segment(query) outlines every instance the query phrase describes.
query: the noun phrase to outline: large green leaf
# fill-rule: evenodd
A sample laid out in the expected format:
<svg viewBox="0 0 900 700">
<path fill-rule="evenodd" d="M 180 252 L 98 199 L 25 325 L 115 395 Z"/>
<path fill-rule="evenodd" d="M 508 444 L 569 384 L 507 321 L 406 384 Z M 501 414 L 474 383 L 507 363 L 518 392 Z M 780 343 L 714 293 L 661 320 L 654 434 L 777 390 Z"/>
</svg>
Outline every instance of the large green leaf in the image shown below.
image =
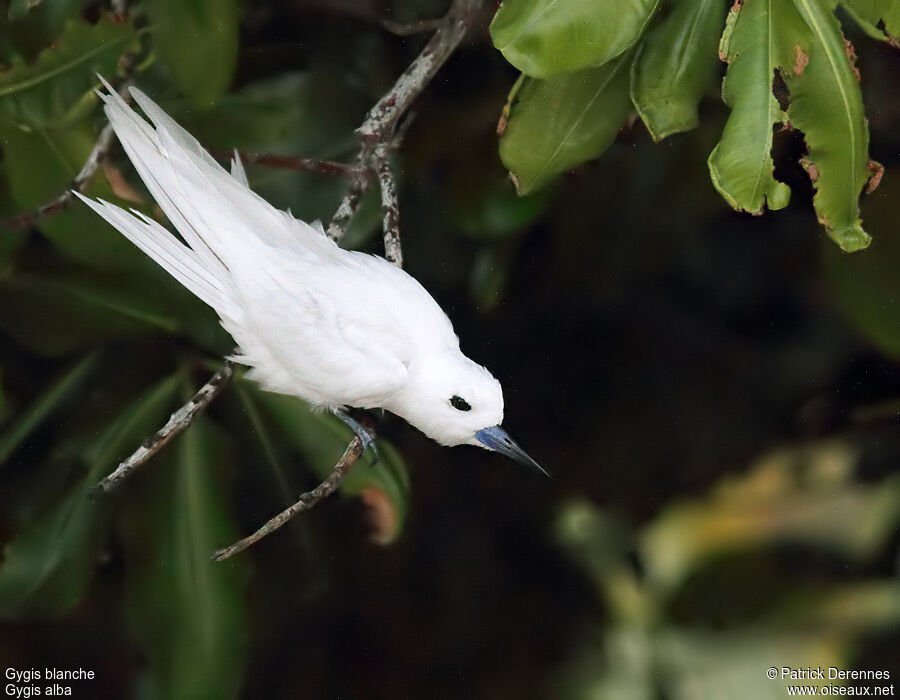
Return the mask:
<svg viewBox="0 0 900 700">
<path fill-rule="evenodd" d="M 789 0 L 751 0 L 744 4 L 736 3 L 731 9 L 718 53 L 730 64 L 722 88 L 723 99 L 732 109 L 721 138 L 709 157 L 709 166 L 713 184 L 731 206 L 755 214 L 762 213 L 764 207 L 779 209 L 787 205 L 791 194 L 788 186 L 774 179 L 771 151 L 773 138 L 773 124 L 783 122 L 785 117 L 772 90 L 773 72 L 778 63 L 774 47 L 775 33 L 772 5 Z"/>
<path fill-rule="evenodd" d="M 671 134 L 693 129 L 698 123 L 698 103 L 708 89 L 717 69 L 716 49 L 727 7 L 719 0 L 675 0 L 672 12 L 651 29 L 640 45 L 632 67 L 631 96 L 637 110 L 654 140 L 660 140 Z"/>
<path fill-rule="evenodd" d="M 350 440 L 352 433 L 342 422 L 330 415 L 312 411 L 299 399 L 265 392 L 246 381 L 249 395 L 260 404 L 278 427 L 282 435 L 305 457 L 306 463 L 318 479 L 324 479 L 330 472 Z M 408 495 L 410 486 L 406 468 L 399 453 L 388 443 L 378 439 L 379 460 L 373 467 L 365 463 L 370 460 L 365 454 L 357 466 L 344 478 L 339 491 L 345 495 L 359 497 L 369 506 L 375 528 L 374 538 L 381 543 L 391 542 L 401 531 L 406 516 Z"/>
<path fill-rule="evenodd" d="M 760 214 L 765 204 L 774 209 L 787 205 L 789 189 L 772 176 L 772 124 L 787 123 L 803 132 L 810 154 L 803 162 L 816 188 L 814 203 L 817 213 L 829 236 L 848 252 L 866 247 L 870 239 L 860 223 L 858 199 L 870 176 L 868 165 L 868 133 L 858 81 L 837 21 L 829 6 L 817 0 L 749 0 L 732 8 L 719 51 L 730 64 L 723 88 L 723 98 L 733 108 L 721 139 L 708 160 L 714 185 L 733 207 Z M 784 112 L 775 95 L 778 77 L 788 89 L 781 99 L 787 103 Z"/>
<path fill-rule="evenodd" d="M 886 41 L 896 48 L 900 48 L 900 3 L 895 0 L 840 0 L 841 4 L 845 9 L 862 28 L 873 37 Z"/>
<path fill-rule="evenodd" d="M 520 0 L 506 0 L 499 8 L 490 26 L 490 31 L 494 44 L 511 64 L 530 76 L 543 77 L 603 64 L 622 54 L 640 38 L 659 4 L 659 0 Z"/>
<path fill-rule="evenodd" d="M 200 418 L 179 439 L 174 458 L 166 459 L 144 490 L 130 505 L 124 521 L 127 564 L 126 607 L 131 626 L 149 661 L 140 697 L 171 700 L 237 697 L 243 671 L 247 633 L 242 559 L 221 563 L 213 562 L 209 556 L 215 549 L 237 538 L 237 528 L 228 512 L 220 482 L 219 466 L 224 452 L 218 444 L 224 438 L 214 433 L 206 419 Z"/>
<path fill-rule="evenodd" d="M 819 0 L 793 0 L 802 23 L 785 17 L 785 25 L 798 26 L 791 36 L 793 65 L 784 58 L 783 76 L 790 93 L 790 104 L 787 113 L 792 125 L 802 131 L 809 151 L 808 157 L 803 161 L 816 189 L 814 204 L 819 219 L 832 239 L 847 251 L 860 250 L 869 244 L 870 236 L 863 230 L 859 215 L 859 198 L 871 175 L 868 154 L 869 133 L 853 56 L 849 56 L 839 24 L 831 9 Z"/>
<path fill-rule="evenodd" d="M 34 402 L 20 413 L 11 426 L 7 427 L 0 436 L 0 466 L 4 463 L 14 452 L 43 421 L 71 399 L 97 367 L 99 357 L 92 353 L 80 361 L 67 371 L 45 391 L 35 398 Z"/>
<path fill-rule="evenodd" d="M 109 78 L 116 74 L 120 57 L 135 43 L 137 33 L 128 22 L 114 22 L 105 16 L 93 25 L 77 19 L 67 23 L 61 35 L 31 63 L 18 62 L 0 73 L 0 115 L 16 123 L 36 127 L 60 126 L 85 113 L 97 100 L 91 91 L 98 85 L 97 72 Z"/>
<path fill-rule="evenodd" d="M 88 468 L 84 477 L 54 506 L 31 523 L 6 545 L 0 571 L 0 617 L 49 616 L 63 614 L 79 601 L 93 573 L 97 549 L 107 513 L 106 499 L 94 501 L 88 497 L 89 489 L 158 426 L 178 387 L 183 381 L 179 374 L 162 382 L 138 400 L 110 426 L 106 432 L 85 449 L 83 458 Z"/>
<path fill-rule="evenodd" d="M 546 79 L 526 79 L 512 89 L 509 119 L 500 138 L 500 157 L 512 176 L 519 194 L 527 194 L 540 188 L 552 180 L 554 176 L 583 162 L 597 157 L 608 148 L 626 119 L 631 107 L 628 91 L 630 53 L 602 66 Z"/>
<path fill-rule="evenodd" d="M 205 108 L 210 106 L 228 90 L 236 64 L 238 51 L 238 8 L 235 0 L 148 0 L 146 6 L 153 25 L 152 31 L 156 48 L 177 86 L 195 106 Z"/>
<path fill-rule="evenodd" d="M 18 128 L 0 118 L 0 142 L 3 146 L 4 164 L 12 194 L 21 212 L 52 201 L 69 186 L 85 162 L 96 141 L 96 132 L 87 121 L 65 128 Z M 133 269 L 143 256 L 137 248 L 83 204 L 77 202 L 66 210 L 44 218 L 37 223 L 38 228 L 67 256 L 103 269 Z M 88 187 L 87 193 L 120 203 L 101 174 Z"/>
<path fill-rule="evenodd" d="M 132 283 L 127 277 L 73 272 L 48 275 L 20 273 L 0 282 L 0 327 L 23 344 L 46 356 L 59 356 L 82 347 L 89 347 L 106 338 L 132 337 L 155 332 L 175 333 L 181 326 L 154 291 Z"/>
</svg>

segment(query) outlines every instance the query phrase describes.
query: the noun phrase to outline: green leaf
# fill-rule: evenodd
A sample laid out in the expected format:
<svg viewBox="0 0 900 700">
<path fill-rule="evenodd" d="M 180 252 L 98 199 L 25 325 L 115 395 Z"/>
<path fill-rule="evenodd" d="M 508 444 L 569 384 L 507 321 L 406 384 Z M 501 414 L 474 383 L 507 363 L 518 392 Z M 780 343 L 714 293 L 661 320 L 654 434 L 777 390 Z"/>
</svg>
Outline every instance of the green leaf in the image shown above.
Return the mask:
<svg viewBox="0 0 900 700">
<path fill-rule="evenodd" d="M 895 0 L 840 0 L 840 3 L 848 13 L 870 36 L 887 42 L 896 48 L 900 48 L 900 4 Z"/>
<path fill-rule="evenodd" d="M 333 416 L 310 410 L 300 399 L 264 392 L 247 382 L 248 392 L 261 405 L 285 438 L 306 458 L 306 462 L 318 479 L 324 479 L 331 471 L 352 437 L 351 431 L 339 420 Z M 395 539 L 401 531 L 406 516 L 408 495 L 410 486 L 405 464 L 394 447 L 382 440 L 377 440 L 380 459 L 374 466 L 365 465 L 366 457 L 345 477 L 339 491 L 345 495 L 359 497 L 369 506 L 375 528 L 374 539 L 380 543 L 387 543 Z"/>
<path fill-rule="evenodd" d="M 733 208 L 760 215 L 766 205 L 771 209 L 780 209 L 788 204 L 790 193 L 788 186 L 774 179 L 771 151 L 773 139 L 773 125 L 786 120 L 772 89 L 773 72 L 778 63 L 774 48 L 775 20 L 772 6 L 786 0 L 752 0 L 743 5 L 736 3 L 729 13 L 718 53 L 728 64 L 728 71 L 722 86 L 722 98 L 732 109 L 720 140 L 710 155 L 708 162 L 713 185 Z"/>
<path fill-rule="evenodd" d="M 147 0 L 146 7 L 153 26 L 153 37 L 160 58 L 171 73 L 174 83 L 195 107 L 206 108 L 214 104 L 229 88 L 237 61 L 238 47 L 238 12 L 236 0 Z"/>
<path fill-rule="evenodd" d="M 723 98 L 733 108 L 720 141 L 710 156 L 709 165 L 714 185 L 733 207 L 760 214 L 766 204 L 774 210 L 788 204 L 789 188 L 772 177 L 772 124 L 785 123 L 803 132 L 810 153 L 803 161 L 816 189 L 814 207 L 829 236 L 848 252 L 867 247 L 870 238 L 860 224 L 858 199 L 870 176 L 868 165 L 868 133 L 859 86 L 839 26 L 830 8 L 817 0 L 794 0 L 790 2 L 754 0 L 732 7 L 719 51 L 730 64 L 723 88 Z M 787 88 L 786 111 L 782 111 L 774 91 L 779 76 Z"/>
<path fill-rule="evenodd" d="M 900 276 L 900 238 L 896 235 L 877 236 L 870 249 L 863 254 L 849 257 L 830 244 L 823 252 L 824 267 L 838 306 L 879 350 L 892 358 L 900 360 Z M 888 172 L 879 189 L 867 199 L 867 219 L 886 233 L 896 226 L 896 203 L 900 194 L 900 178 L 893 172 Z"/>
<path fill-rule="evenodd" d="M 0 465 L 2 465 L 27 438 L 36 429 L 51 415 L 72 398 L 96 368 L 98 363 L 98 355 L 94 353 L 84 358 L 67 371 L 18 416 L 17 420 L 0 435 Z"/>
<path fill-rule="evenodd" d="M 490 32 L 494 44 L 511 64 L 529 76 L 541 78 L 557 74 L 604 64 L 622 54 L 640 38 L 659 4 L 658 0 L 519 0 L 506 0 L 500 6 L 490 26 Z"/>
<path fill-rule="evenodd" d="M 630 54 L 599 67 L 546 79 L 526 79 L 510 98 L 511 104 L 509 120 L 500 138 L 500 158 L 510 172 L 519 194 L 528 194 L 546 185 L 558 174 L 602 154 L 611 144 L 631 109 L 628 91 Z"/>
<path fill-rule="evenodd" d="M 79 19 L 69 22 L 51 47 L 41 52 L 34 64 L 16 63 L 0 73 L 0 115 L 18 124 L 38 127 L 63 126 L 84 115 L 97 100 L 91 91 L 98 85 L 97 72 L 109 78 L 117 74 L 119 59 L 135 42 L 138 33 L 126 22 L 117 23 L 106 17 L 102 17 L 94 26 Z"/>
<path fill-rule="evenodd" d="M 81 598 L 93 573 L 96 553 L 108 511 L 105 500 L 92 501 L 87 494 L 97 481 L 145 437 L 158 427 L 182 379 L 179 374 L 164 380 L 137 401 L 85 450 L 84 457 L 88 469 L 83 479 L 54 506 L 31 523 L 6 545 L 0 571 L 0 616 L 5 618 L 26 616 L 39 617 L 60 615 L 71 609 Z"/>
<path fill-rule="evenodd" d="M 632 101 L 654 140 L 660 140 L 672 134 L 693 129 L 698 125 L 698 103 L 709 87 L 717 69 L 716 48 L 725 15 L 725 5 L 719 0 L 674 0 L 672 12 L 650 30 L 638 48 L 632 68 L 631 91 Z"/>
<path fill-rule="evenodd" d="M 154 332 L 175 333 L 182 325 L 172 315 L 169 308 L 152 288 L 148 289 L 125 276 L 73 272 L 52 274 L 15 274 L 0 283 L 0 327 L 23 344 L 46 356 L 58 356 L 82 347 L 91 346 L 106 338 L 133 337 Z"/>
<path fill-rule="evenodd" d="M 84 164 L 96 141 L 96 134 L 88 122 L 57 129 L 43 128 L 19 129 L 0 119 L 0 142 L 3 146 L 5 166 L 12 195 L 22 212 L 52 201 L 67 188 Z M 36 225 L 61 252 L 69 257 L 102 269 L 132 269 L 142 261 L 143 254 L 123 236 L 79 201 L 66 210 L 42 219 Z M 112 192 L 102 175 L 98 175 L 87 189 L 88 195 L 101 196 L 110 201 L 122 203 Z"/>
<path fill-rule="evenodd" d="M 247 633 L 244 577 L 241 559 L 218 564 L 209 558 L 215 549 L 237 538 L 237 530 L 224 499 L 217 468 L 225 451 L 218 445 L 222 437 L 213 432 L 206 418 L 200 418 L 179 438 L 175 456 L 158 466 L 155 480 L 130 504 L 124 520 L 127 565 L 126 596 L 127 614 L 133 630 L 150 663 L 143 680 L 141 697 L 171 700 L 237 697 L 243 671 Z"/>
<path fill-rule="evenodd" d="M 809 153 L 803 161 L 816 190 L 813 202 L 819 219 L 829 236 L 844 250 L 850 252 L 866 248 L 871 237 L 863 230 L 859 214 L 859 198 L 870 177 L 868 150 L 869 137 L 858 76 L 853 62 L 856 57 L 849 56 L 839 24 L 831 9 L 819 0 L 793 0 L 802 22 L 791 37 L 794 63 L 790 67 L 785 56 L 783 75 L 790 93 L 790 104 L 787 113 L 792 125 L 803 132 Z"/>
</svg>

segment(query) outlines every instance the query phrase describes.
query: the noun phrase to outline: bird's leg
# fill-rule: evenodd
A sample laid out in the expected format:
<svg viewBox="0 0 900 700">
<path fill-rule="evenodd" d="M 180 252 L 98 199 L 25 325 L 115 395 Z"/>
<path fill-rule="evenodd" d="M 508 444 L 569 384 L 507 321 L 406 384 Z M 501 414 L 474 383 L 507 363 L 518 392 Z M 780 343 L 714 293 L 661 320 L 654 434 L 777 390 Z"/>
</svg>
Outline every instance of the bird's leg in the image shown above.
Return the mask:
<svg viewBox="0 0 900 700">
<path fill-rule="evenodd" d="M 297 502 L 271 519 L 254 533 L 226 548 L 219 550 L 212 555 L 212 559 L 216 561 L 222 561 L 242 551 L 272 532 L 279 528 L 299 513 L 309 509 L 336 490 L 345 476 L 363 453 L 365 448 L 361 437 L 357 434 L 351 441 L 344 453 L 327 478 L 311 491 L 301 494 Z"/>
<path fill-rule="evenodd" d="M 336 408 L 331 411 L 348 426 L 361 441 L 363 445 L 363 449 L 371 448 L 374 456 L 373 466 L 378 463 L 380 457 L 375 440 L 376 435 L 372 427 L 366 425 L 361 421 L 353 417 L 348 410 L 341 408 Z"/>
</svg>

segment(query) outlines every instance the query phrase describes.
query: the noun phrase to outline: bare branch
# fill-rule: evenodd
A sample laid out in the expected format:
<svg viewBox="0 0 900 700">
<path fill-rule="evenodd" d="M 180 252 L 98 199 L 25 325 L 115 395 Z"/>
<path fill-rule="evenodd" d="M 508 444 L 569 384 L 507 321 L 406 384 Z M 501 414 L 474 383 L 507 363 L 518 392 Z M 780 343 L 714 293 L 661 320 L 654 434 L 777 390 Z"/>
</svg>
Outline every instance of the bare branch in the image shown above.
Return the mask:
<svg viewBox="0 0 900 700">
<path fill-rule="evenodd" d="M 418 56 L 399 77 L 391 88 L 368 113 L 358 131 L 363 142 L 358 159 L 359 167 L 367 172 L 375 171 L 381 185 L 394 182 L 388 168 L 384 166 L 386 158 L 375 158 L 379 146 L 397 148 L 400 140 L 395 133 L 400 119 L 416 98 L 425 88 L 447 59 L 458 46 L 477 17 L 484 0 L 455 0 L 446 16 L 432 24 L 438 28 Z M 369 180 L 360 178 L 352 182 L 328 228 L 328 236 L 335 240 L 340 240 L 359 205 L 362 196 L 369 184 Z M 396 187 L 390 187 L 390 194 L 382 193 L 382 202 L 385 209 L 385 254 L 388 259 L 400 259 L 396 217 Z"/>
<path fill-rule="evenodd" d="M 219 550 L 212 555 L 212 559 L 216 561 L 222 561 L 244 550 L 264 537 L 278 529 L 298 514 L 313 507 L 320 501 L 333 493 L 339 486 L 343 479 L 364 452 L 364 445 L 359 436 L 354 436 L 342 456 L 336 464 L 327 478 L 311 491 L 301 494 L 297 502 L 271 519 L 253 534 L 226 548 Z"/>
<path fill-rule="evenodd" d="M 403 37 L 410 36 L 432 32 L 438 29 L 444 21 L 442 17 L 437 19 L 432 19 L 420 20 L 408 23 L 397 22 L 389 19 L 383 19 L 379 22 L 383 28 L 394 35 Z"/>
<path fill-rule="evenodd" d="M 376 146 L 373 155 L 374 165 L 380 186 L 383 212 L 384 246 L 386 259 L 397 266 L 402 268 L 402 251 L 399 233 L 399 204 L 396 183 L 392 172 L 388 145 L 383 143 Z"/>
<path fill-rule="evenodd" d="M 76 200 L 73 191 L 82 193 L 93 178 L 114 143 L 114 133 L 111 125 L 107 124 L 101 131 L 93 148 L 83 166 L 70 185 L 68 189 L 51 201 L 31 211 L 13 217 L 4 222 L 4 227 L 19 228 L 30 226 L 43 217 L 56 213 L 69 207 Z M 123 87 L 123 91 L 131 83 L 129 79 Z"/>
<path fill-rule="evenodd" d="M 418 56 L 397 79 L 393 86 L 368 113 L 364 122 L 358 130 L 364 141 L 374 139 L 385 141 L 389 140 L 400 117 L 424 89 L 460 43 L 474 20 L 481 5 L 481 0 L 454 0 L 446 16 L 438 22 L 438 28 Z"/>
<path fill-rule="evenodd" d="M 172 414 L 164 426 L 144 441 L 134 453 L 118 465 L 115 471 L 100 481 L 93 492 L 110 492 L 134 470 L 159 452 L 172 438 L 188 428 L 200 413 L 208 406 L 233 375 L 233 362 L 226 359 L 222 369 L 215 373 L 205 385 L 184 405 Z"/>
</svg>

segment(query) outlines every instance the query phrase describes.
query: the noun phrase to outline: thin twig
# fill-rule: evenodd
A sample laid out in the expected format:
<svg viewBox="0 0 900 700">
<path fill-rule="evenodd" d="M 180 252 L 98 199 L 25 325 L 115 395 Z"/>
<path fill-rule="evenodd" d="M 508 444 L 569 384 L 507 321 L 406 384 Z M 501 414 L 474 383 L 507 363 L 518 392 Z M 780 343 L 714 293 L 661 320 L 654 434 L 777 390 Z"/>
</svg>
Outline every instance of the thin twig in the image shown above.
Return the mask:
<svg viewBox="0 0 900 700">
<path fill-rule="evenodd" d="M 388 19 L 383 19 L 379 22 L 383 28 L 392 34 L 403 37 L 410 36 L 432 32 L 438 29 L 444 21 L 442 17 L 437 19 L 432 19 L 420 20 L 408 23 L 403 23 Z"/>
<path fill-rule="evenodd" d="M 359 177 L 362 173 L 360 166 L 315 158 L 303 158 L 274 154 L 263 154 L 238 151 L 238 155 L 244 164 L 254 164 L 273 168 L 315 173 L 332 176 Z M 233 151 L 212 150 L 214 156 L 221 159 L 232 158 Z"/>
<path fill-rule="evenodd" d="M 370 110 L 357 131 L 361 138 L 361 146 L 358 162 L 360 168 L 366 172 L 374 171 L 381 176 L 383 168 L 379 169 L 375 153 L 379 145 L 395 148 L 400 145 L 395 133 L 399 120 L 416 98 L 425 89 L 439 69 L 458 46 L 477 17 L 484 0 L 454 0 L 446 16 L 433 24 L 437 29 L 417 57 L 398 78 L 392 87 Z M 328 228 L 328 236 L 335 240 L 340 240 L 359 205 L 362 196 L 369 184 L 369 178 L 356 178 L 350 185 Z M 390 243 L 386 234 L 385 245 L 386 258 Z"/>
<path fill-rule="evenodd" d="M 396 183 L 392 171 L 388 145 L 381 143 L 375 149 L 373 155 L 374 165 L 380 186 L 383 212 L 384 246 L 386 259 L 397 266 L 402 268 L 402 251 L 399 232 L 399 206 Z"/>
<path fill-rule="evenodd" d="M 342 456 L 338 461 L 327 478 L 311 491 L 301 494 L 296 503 L 272 518 L 253 534 L 223 549 L 219 550 L 212 555 L 212 559 L 216 561 L 222 561 L 244 550 L 264 537 L 278 529 L 298 514 L 313 507 L 320 501 L 333 493 L 339 486 L 343 479 L 364 452 L 364 445 L 359 436 L 354 436 Z"/>
<path fill-rule="evenodd" d="M 191 425 L 194 420 L 212 401 L 232 376 L 233 372 L 233 362 L 226 359 L 223 367 L 211 377 L 209 381 L 184 405 L 172 414 L 164 426 L 144 441 L 140 447 L 130 456 L 118 465 L 115 471 L 99 482 L 93 492 L 108 492 L 112 490 L 134 470 L 156 454 L 174 437 Z"/>
</svg>

